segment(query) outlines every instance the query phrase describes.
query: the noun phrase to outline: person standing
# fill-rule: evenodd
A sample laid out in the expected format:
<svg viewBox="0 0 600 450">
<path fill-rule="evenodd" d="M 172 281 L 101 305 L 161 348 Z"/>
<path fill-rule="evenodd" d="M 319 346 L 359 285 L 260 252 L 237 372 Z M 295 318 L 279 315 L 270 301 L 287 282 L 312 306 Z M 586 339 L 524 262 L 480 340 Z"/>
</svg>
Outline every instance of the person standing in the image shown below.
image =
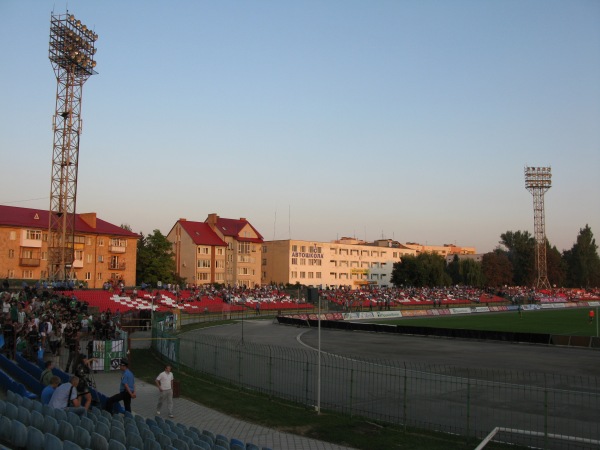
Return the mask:
<svg viewBox="0 0 600 450">
<path fill-rule="evenodd" d="M 120 369 L 122 374 L 119 393 L 107 399 L 105 409 L 112 414 L 114 405 L 122 400 L 126 411 L 131 412 L 131 399 L 136 399 L 135 388 L 135 382 L 133 373 L 128 369 L 128 362 L 126 359 L 122 359 L 120 363 Z"/>
<path fill-rule="evenodd" d="M 164 370 L 164 371 L 159 374 L 155 380 L 156 385 L 159 390 L 159 397 L 157 406 L 157 410 L 156 414 L 159 415 L 161 414 L 161 410 L 163 403 L 167 403 L 168 414 L 170 418 L 174 418 L 173 411 L 173 382 L 174 378 L 171 366 L 167 365 Z"/>
<path fill-rule="evenodd" d="M 590 309 L 588 315 L 588 321 L 591 325 L 594 321 L 595 315 L 595 313 L 593 309 Z"/>
</svg>

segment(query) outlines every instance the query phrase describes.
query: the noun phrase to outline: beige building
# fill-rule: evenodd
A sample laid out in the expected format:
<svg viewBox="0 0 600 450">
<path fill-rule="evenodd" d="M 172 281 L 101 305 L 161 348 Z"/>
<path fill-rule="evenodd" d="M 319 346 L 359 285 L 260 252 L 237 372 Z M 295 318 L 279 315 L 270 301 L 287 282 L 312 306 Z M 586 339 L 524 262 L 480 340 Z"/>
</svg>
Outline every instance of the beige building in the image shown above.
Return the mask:
<svg viewBox="0 0 600 450">
<path fill-rule="evenodd" d="M 264 242 L 262 250 L 262 272 L 261 276 L 263 284 L 282 283 L 299 284 L 315 287 L 329 287 L 334 288 L 343 286 L 355 289 L 367 286 L 377 286 L 381 287 L 392 286 L 390 281 L 394 263 L 399 262 L 404 255 L 416 256 L 418 253 L 425 252 L 437 253 L 442 255 L 475 253 L 475 248 L 464 248 L 453 246 L 424 246 L 417 244 L 402 244 L 393 240 L 383 239 L 371 243 L 351 238 L 344 238 L 329 243 L 297 240 L 281 240 Z"/>
<path fill-rule="evenodd" d="M 85 282 L 88 288 L 102 288 L 106 281 L 121 281 L 128 286 L 135 285 L 136 271 L 137 242 L 139 235 L 97 218 L 95 212 L 75 215 L 75 234 L 74 251 L 75 257 L 72 267 L 72 278 L 78 282 Z M 48 210 L 43 210 L 4 206 L 0 206 L 0 276 L 10 279 L 17 279 L 27 281 L 45 281 L 48 277 L 48 239 L 49 217 Z"/>
<path fill-rule="evenodd" d="M 260 269 L 262 236 L 245 218 L 235 219 L 220 218 L 217 214 L 210 214 L 204 222 L 197 222 L 180 219 L 173 227 L 167 236 L 168 241 L 172 242 L 177 274 L 185 279 L 187 283 L 199 285 L 217 283 L 232 286 L 244 286 L 251 287 L 260 286 Z"/>
<path fill-rule="evenodd" d="M 423 245 L 418 243 L 414 243 L 405 243 L 404 246 L 411 249 L 415 250 L 417 254 L 422 253 L 431 253 L 440 255 L 446 257 L 450 255 L 473 255 L 476 253 L 476 249 L 473 247 L 461 247 L 451 244 L 445 244 L 441 246 L 435 246 Z"/>
<path fill-rule="evenodd" d="M 291 240 L 268 241 L 263 244 L 262 257 L 262 284 L 281 283 L 300 284 L 316 287 L 338 287 L 345 286 L 355 289 L 368 285 L 379 286 L 389 286 L 394 262 L 399 262 L 404 255 L 416 255 L 415 250 L 409 249 L 398 243 L 390 240 L 382 240 L 371 243 L 349 238 L 344 238 L 340 240 L 326 243 L 313 241 Z"/>
</svg>

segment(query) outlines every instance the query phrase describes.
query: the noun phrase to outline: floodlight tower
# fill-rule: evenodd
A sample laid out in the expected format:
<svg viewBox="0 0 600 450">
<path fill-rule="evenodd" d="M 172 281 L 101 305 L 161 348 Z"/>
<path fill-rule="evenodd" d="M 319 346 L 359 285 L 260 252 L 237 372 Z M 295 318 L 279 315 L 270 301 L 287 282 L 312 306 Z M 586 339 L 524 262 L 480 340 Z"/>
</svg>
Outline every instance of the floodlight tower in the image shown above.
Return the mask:
<svg viewBox="0 0 600 450">
<path fill-rule="evenodd" d="M 537 283 L 536 287 L 539 289 L 550 289 L 550 284 L 547 277 L 546 252 L 545 218 L 544 207 L 544 195 L 551 186 L 551 167 L 525 167 L 525 185 L 527 190 L 533 195 L 534 215 L 534 228 L 535 246 L 536 250 L 535 254 L 536 260 Z"/>
<path fill-rule="evenodd" d="M 54 133 L 50 199 L 48 245 L 48 279 L 53 280 L 65 280 L 69 278 L 74 257 L 75 244 L 74 239 L 79 143 L 82 126 L 80 115 L 83 83 L 92 75 L 96 74 L 94 57 L 97 34 L 90 30 L 72 15 L 68 13 L 61 15 L 51 15 L 49 56 L 57 81 L 56 106 L 53 118 L 53 129 Z"/>
</svg>

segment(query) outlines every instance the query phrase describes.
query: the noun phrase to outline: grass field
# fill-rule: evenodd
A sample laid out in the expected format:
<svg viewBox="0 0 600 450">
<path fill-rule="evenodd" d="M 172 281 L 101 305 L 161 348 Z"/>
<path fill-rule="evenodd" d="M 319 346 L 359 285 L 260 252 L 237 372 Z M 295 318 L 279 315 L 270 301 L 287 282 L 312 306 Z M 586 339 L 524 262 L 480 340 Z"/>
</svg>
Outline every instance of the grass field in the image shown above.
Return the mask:
<svg viewBox="0 0 600 450">
<path fill-rule="evenodd" d="M 390 319 L 377 321 L 377 323 L 411 326 L 496 331 L 542 333 L 557 335 L 586 336 L 597 336 L 597 315 L 593 325 L 588 322 L 588 308 L 573 308 L 571 309 L 527 311 L 523 311 L 521 318 L 516 311 L 492 313 L 481 313 L 449 316 L 421 317 L 398 319 Z"/>
</svg>

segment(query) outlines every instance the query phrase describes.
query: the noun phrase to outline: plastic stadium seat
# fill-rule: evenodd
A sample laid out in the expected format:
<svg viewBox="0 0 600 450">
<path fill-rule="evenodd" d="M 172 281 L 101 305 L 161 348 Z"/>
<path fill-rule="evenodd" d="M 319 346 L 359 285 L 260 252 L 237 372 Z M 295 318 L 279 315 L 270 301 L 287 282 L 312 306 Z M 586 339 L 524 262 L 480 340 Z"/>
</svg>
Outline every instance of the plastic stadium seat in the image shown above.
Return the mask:
<svg viewBox="0 0 600 450">
<path fill-rule="evenodd" d="M 92 432 L 94 433 L 91 433 L 91 441 L 90 446 L 91 450 L 108 450 L 108 442 L 104 436 L 96 432 Z"/>
<path fill-rule="evenodd" d="M 33 407 L 33 400 L 29 399 L 31 398 L 24 397 L 22 400 L 21 405 L 22 406 L 26 408 L 27 410 L 31 410 Z"/>
<path fill-rule="evenodd" d="M 91 434 L 91 432 L 95 431 L 95 427 L 96 425 L 94 421 L 90 418 L 83 416 L 80 420 L 80 424 L 79 426 L 84 429 L 90 434 Z"/>
<path fill-rule="evenodd" d="M 64 441 L 63 444 L 63 450 L 82 450 L 82 447 L 78 445 L 78 444 L 71 441 Z"/>
<path fill-rule="evenodd" d="M 213 450 L 227 450 L 230 448 L 228 447 L 224 447 L 218 444 L 215 444 L 214 448 L 213 446 Z"/>
<path fill-rule="evenodd" d="M 221 449 L 230 450 L 229 440 L 225 438 L 224 440 L 223 437 L 218 435 L 216 440 L 215 441 L 215 448 L 218 446 L 222 448 L 216 450 L 223 450 Z"/>
<path fill-rule="evenodd" d="M 62 441 L 68 440 L 73 441 L 74 439 L 75 433 L 73 427 L 69 422 L 65 421 L 59 421 L 59 424 L 58 435 Z"/>
<path fill-rule="evenodd" d="M 54 411 L 54 418 L 58 421 L 67 421 L 67 416 L 66 412 L 62 409 L 56 408 Z"/>
<path fill-rule="evenodd" d="M 189 448 L 188 444 L 184 441 L 180 439 L 175 439 L 173 442 L 173 446 L 178 450 L 189 450 Z"/>
<path fill-rule="evenodd" d="M 112 426 L 110 432 L 110 436 L 111 440 L 114 440 L 124 445 L 125 445 L 126 440 L 126 436 L 124 430 L 115 426 Z"/>
<path fill-rule="evenodd" d="M 108 444 L 108 450 L 127 450 L 126 446 L 122 443 L 114 439 L 111 439 Z"/>
<path fill-rule="evenodd" d="M 152 440 L 145 440 L 144 445 L 144 449 L 142 450 L 162 450 L 162 448 L 160 444 L 156 441 Z"/>
<path fill-rule="evenodd" d="M 17 409 L 17 420 L 18 420 L 24 424 L 25 426 L 29 426 L 30 424 L 30 410 L 25 407 L 21 405 Z"/>
<path fill-rule="evenodd" d="M 49 433 L 55 436 L 58 432 L 58 428 L 59 428 L 58 422 L 53 416 L 47 415 L 44 418 L 44 423 L 42 429 L 43 433 Z"/>
<path fill-rule="evenodd" d="M 214 442 L 212 438 L 210 436 L 203 434 L 199 436 L 199 442 L 204 442 L 208 444 L 211 448 L 214 446 Z"/>
<path fill-rule="evenodd" d="M 260 448 L 254 444 L 250 443 L 247 443 L 246 446 L 246 450 L 260 450 Z"/>
<path fill-rule="evenodd" d="M 207 443 L 203 441 L 197 441 L 196 444 L 191 447 L 190 446 L 190 450 L 212 450 L 212 446 L 211 446 Z M 242 448 L 242 450 L 246 450 L 244 449 Z"/>
<path fill-rule="evenodd" d="M 95 430 L 95 432 L 103 437 L 107 441 L 107 443 L 110 438 L 110 430 L 107 424 L 104 423 L 99 421 L 96 425 Z"/>
<path fill-rule="evenodd" d="M 56 436 L 54 434 L 46 433 L 44 435 L 44 446 L 45 450 L 62 450 L 63 448 L 63 444 L 61 440 Z"/>
<path fill-rule="evenodd" d="M 6 442 L 10 442 L 10 438 L 11 426 L 12 422 L 11 419 L 6 416 L 0 416 L 0 441 Z"/>
<path fill-rule="evenodd" d="M 72 412 L 67 412 L 67 420 L 73 427 L 78 426 L 80 425 L 81 421 L 81 417 L 78 415 Z"/>
<path fill-rule="evenodd" d="M 89 431 L 81 426 L 75 426 L 74 429 L 74 442 L 82 448 L 89 448 L 91 443 L 91 435 Z"/>
<path fill-rule="evenodd" d="M 28 450 L 44 450 L 44 433 L 37 428 L 33 426 L 29 426 L 27 430 L 27 444 L 26 446 Z"/>
<path fill-rule="evenodd" d="M 211 437 L 213 444 L 216 438 L 215 434 L 208 430 L 203 430 L 202 433 L 203 435 Z"/>
<path fill-rule="evenodd" d="M 55 416 L 55 409 L 52 407 L 48 405 L 42 405 L 42 410 L 41 412 L 43 416 L 47 416 L 49 415 L 53 417 Z"/>
<path fill-rule="evenodd" d="M 27 444 L 28 432 L 28 428 L 21 422 L 14 418 L 11 423 L 11 428 L 10 441 L 12 446 L 17 447 L 25 447 Z"/>
<path fill-rule="evenodd" d="M 18 416 L 18 407 L 14 404 L 11 402 L 7 402 L 5 405 L 5 411 L 4 415 L 10 419 L 16 419 Z"/>
<path fill-rule="evenodd" d="M 238 439 L 234 438 L 233 437 L 230 441 L 230 446 L 236 445 L 245 448 L 245 443 L 242 441 Z"/>
<path fill-rule="evenodd" d="M 167 436 L 163 434 L 160 434 L 156 436 L 156 440 L 161 446 L 163 448 L 167 447 L 172 445 L 172 439 Z"/>
<path fill-rule="evenodd" d="M 44 417 L 41 412 L 35 411 L 31 411 L 30 416 L 30 425 L 31 425 L 40 430 L 44 429 L 43 428 L 44 421 Z"/>
<path fill-rule="evenodd" d="M 140 449 L 143 449 L 144 445 L 144 440 L 143 442 L 142 437 L 136 434 L 128 434 L 127 437 L 126 441 L 127 445 L 130 449 L 133 447 Z"/>
<path fill-rule="evenodd" d="M 231 444 L 230 442 L 230 450 L 245 450 L 246 447 L 245 446 L 242 442 L 242 444 Z"/>
</svg>

